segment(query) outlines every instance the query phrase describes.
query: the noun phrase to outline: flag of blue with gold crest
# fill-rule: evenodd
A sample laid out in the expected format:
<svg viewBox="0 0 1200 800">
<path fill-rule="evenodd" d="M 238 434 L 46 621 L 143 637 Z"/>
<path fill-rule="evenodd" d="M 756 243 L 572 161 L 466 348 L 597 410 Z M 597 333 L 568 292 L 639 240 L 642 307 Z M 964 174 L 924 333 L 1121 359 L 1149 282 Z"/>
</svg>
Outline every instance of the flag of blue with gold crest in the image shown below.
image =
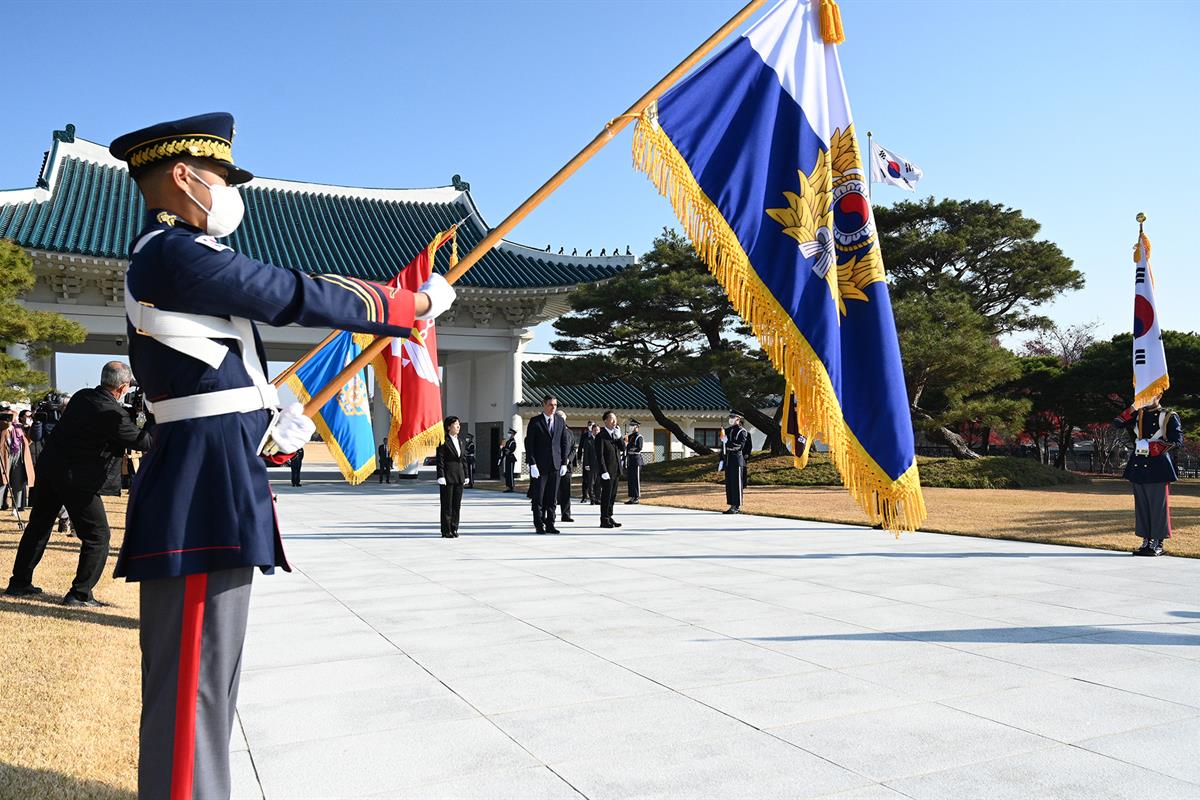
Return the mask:
<svg viewBox="0 0 1200 800">
<path fill-rule="evenodd" d="M 359 484 L 376 470 L 376 454 L 365 369 L 355 375 L 320 411 L 314 419 L 317 428 L 344 477 L 350 484 Z M 350 332 L 341 332 L 303 364 L 288 379 L 288 385 L 298 397 L 301 403 L 305 403 L 336 377 L 363 349 Z"/>
<path fill-rule="evenodd" d="M 695 246 L 796 396 L 795 422 L 802 435 L 824 440 L 847 488 L 871 518 L 893 530 L 915 530 L 925 518 L 897 337 L 878 239 L 867 194 L 867 181 L 834 42 L 841 41 L 840 18 L 832 0 L 782 0 L 740 38 L 653 104 L 638 122 L 634 142 L 634 161 L 671 201 Z"/>
</svg>

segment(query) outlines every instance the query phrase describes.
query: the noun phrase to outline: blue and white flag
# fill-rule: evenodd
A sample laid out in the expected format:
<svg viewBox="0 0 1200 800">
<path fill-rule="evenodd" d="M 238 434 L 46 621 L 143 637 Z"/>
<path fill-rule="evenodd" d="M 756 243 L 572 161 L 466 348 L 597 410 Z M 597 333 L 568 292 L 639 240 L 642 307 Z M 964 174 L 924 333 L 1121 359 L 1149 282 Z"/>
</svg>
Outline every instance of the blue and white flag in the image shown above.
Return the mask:
<svg viewBox="0 0 1200 800">
<path fill-rule="evenodd" d="M 917 166 L 902 156 L 876 143 L 872 143 L 871 164 L 873 181 L 899 187 L 906 190 L 915 192 L 917 184 L 923 176 L 923 171 Z"/>
<path fill-rule="evenodd" d="M 840 41 L 837 8 L 830 0 L 782 0 L 740 38 L 660 98 L 639 120 L 634 141 L 634 162 L 670 200 L 694 244 L 795 395 L 797 433 L 826 442 L 843 481 L 869 517 L 893 530 L 917 528 L 926 516 L 914 452 L 914 437 L 882 257 L 867 195 L 867 177 L 859 151 L 835 42 Z"/>
</svg>

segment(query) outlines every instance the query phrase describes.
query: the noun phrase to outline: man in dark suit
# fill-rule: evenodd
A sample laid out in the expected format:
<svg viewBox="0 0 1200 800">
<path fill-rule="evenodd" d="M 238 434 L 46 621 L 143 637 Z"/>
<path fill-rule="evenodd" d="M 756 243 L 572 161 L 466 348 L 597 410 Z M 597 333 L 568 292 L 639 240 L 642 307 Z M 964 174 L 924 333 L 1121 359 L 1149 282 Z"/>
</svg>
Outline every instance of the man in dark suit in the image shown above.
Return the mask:
<svg viewBox="0 0 1200 800">
<path fill-rule="evenodd" d="M 582 465 L 581 484 L 581 502 L 596 503 L 592 491 L 596 453 L 595 444 L 594 422 L 589 420 L 580 439 L 578 446 L 577 460 Z"/>
<path fill-rule="evenodd" d="M 437 481 L 439 487 L 441 532 L 442 538 L 457 538 L 462 497 L 466 473 L 466 466 L 464 448 L 459 436 L 461 425 L 458 417 L 450 416 L 445 419 L 445 441 L 436 448 L 435 457 Z"/>
<path fill-rule="evenodd" d="M 600 481 L 600 494 L 601 516 L 600 527 L 609 528 L 621 527 L 621 523 L 617 522 L 613 519 L 613 509 L 615 502 L 623 444 L 619 428 L 616 423 L 616 413 L 608 410 L 603 417 L 604 427 L 600 429 L 596 437 L 597 465 Z"/>
<path fill-rule="evenodd" d="M 750 435 L 742 426 L 742 416 L 731 409 L 729 417 L 729 427 L 725 429 L 725 440 L 723 444 L 722 454 L 725 476 L 726 496 L 729 507 L 723 514 L 739 514 L 742 501 L 746 476 L 745 467 Z"/>
<path fill-rule="evenodd" d="M 77 574 L 62 603 L 69 606 L 101 606 L 91 593 L 103 571 L 109 552 L 110 531 L 101 495 L 120 496 L 120 468 L 126 449 L 145 451 L 151 446 L 151 432 L 138 428 L 119 400 L 129 388 L 133 374 L 127 364 L 114 360 L 103 367 L 100 386 L 76 392 L 45 444 L 36 465 L 38 481 L 33 494 L 33 509 L 19 545 L 6 594 L 18 596 L 39 594 L 42 590 L 32 584 L 33 573 L 43 555 L 60 508 L 65 506 L 81 545 Z"/>
<path fill-rule="evenodd" d="M 291 485 L 295 487 L 301 487 L 301 473 L 304 456 L 304 448 L 300 447 L 292 456 L 291 459 L 287 462 L 290 469 Z"/>
<path fill-rule="evenodd" d="M 644 444 L 644 438 L 640 433 L 640 423 L 635 419 L 631 419 L 624 455 L 626 469 L 628 498 L 625 504 L 638 504 L 640 500 L 640 473 L 644 462 L 642 452 Z"/>
<path fill-rule="evenodd" d="M 524 443 L 531 479 L 530 495 L 535 529 L 538 533 L 558 533 L 553 519 L 557 498 L 559 478 L 566 474 L 570 454 L 565 422 L 556 418 L 557 398 L 551 395 L 543 397 L 543 412 L 532 417 L 527 425 Z"/>
<path fill-rule="evenodd" d="M 391 474 L 393 467 L 393 462 L 386 437 L 380 444 L 377 453 L 377 462 L 379 477 L 379 483 L 391 483 Z"/>
<path fill-rule="evenodd" d="M 515 491 L 515 467 L 517 460 L 517 444 L 515 440 L 516 429 L 508 428 L 508 437 L 502 446 L 498 463 L 502 468 L 505 485 L 504 493 L 511 493 Z"/>
<path fill-rule="evenodd" d="M 564 435 L 568 441 L 568 451 L 570 455 L 566 464 L 566 473 L 559 480 L 557 504 L 561 512 L 560 521 L 565 522 L 574 522 L 571 512 L 571 479 L 579 461 L 579 450 L 574 434 L 567 425 L 565 413 L 561 409 L 556 411 L 556 420 L 563 425 Z"/>
</svg>

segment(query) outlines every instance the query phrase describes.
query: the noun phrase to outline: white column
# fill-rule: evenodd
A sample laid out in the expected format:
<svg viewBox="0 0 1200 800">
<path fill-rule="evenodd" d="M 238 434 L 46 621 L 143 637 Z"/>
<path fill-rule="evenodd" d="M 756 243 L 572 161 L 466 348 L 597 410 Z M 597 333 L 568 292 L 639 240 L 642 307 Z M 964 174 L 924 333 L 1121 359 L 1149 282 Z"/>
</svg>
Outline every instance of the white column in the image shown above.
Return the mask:
<svg viewBox="0 0 1200 800">
<path fill-rule="evenodd" d="M 516 430 L 517 454 L 517 473 L 521 472 L 523 460 L 523 420 L 519 413 L 518 406 L 521 400 L 522 389 L 521 368 L 524 358 L 524 352 L 533 338 L 533 333 L 527 329 L 522 329 L 513 339 L 513 349 L 510 357 L 509 368 L 506 372 L 505 378 L 504 395 L 501 401 L 507 406 L 507 415 L 510 421 L 508 426 Z"/>
</svg>

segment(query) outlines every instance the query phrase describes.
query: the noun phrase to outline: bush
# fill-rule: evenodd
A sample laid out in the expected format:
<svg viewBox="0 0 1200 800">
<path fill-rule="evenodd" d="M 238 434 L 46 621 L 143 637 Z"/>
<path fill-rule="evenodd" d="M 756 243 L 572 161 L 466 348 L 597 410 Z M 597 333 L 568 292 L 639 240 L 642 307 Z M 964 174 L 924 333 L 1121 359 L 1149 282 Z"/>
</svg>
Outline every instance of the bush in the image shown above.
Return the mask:
<svg viewBox="0 0 1200 800">
<path fill-rule="evenodd" d="M 1032 459 L 1001 456 L 994 456 L 973 460 L 946 458 L 917 457 L 922 485 L 926 487 L 1008 489 L 1091 483 L 1089 479 L 1071 472 L 1050 468 Z M 841 486 L 841 481 L 827 454 L 813 453 L 805 470 L 796 470 L 790 456 L 773 456 L 763 451 L 750 457 L 749 485 L 812 486 Z M 715 469 L 719 458 L 715 456 L 699 456 L 647 465 L 641 473 L 646 482 L 675 483 L 687 482 L 722 483 L 725 477 Z"/>
</svg>

